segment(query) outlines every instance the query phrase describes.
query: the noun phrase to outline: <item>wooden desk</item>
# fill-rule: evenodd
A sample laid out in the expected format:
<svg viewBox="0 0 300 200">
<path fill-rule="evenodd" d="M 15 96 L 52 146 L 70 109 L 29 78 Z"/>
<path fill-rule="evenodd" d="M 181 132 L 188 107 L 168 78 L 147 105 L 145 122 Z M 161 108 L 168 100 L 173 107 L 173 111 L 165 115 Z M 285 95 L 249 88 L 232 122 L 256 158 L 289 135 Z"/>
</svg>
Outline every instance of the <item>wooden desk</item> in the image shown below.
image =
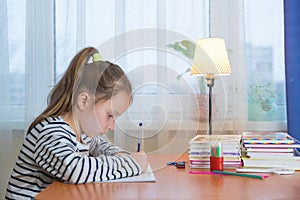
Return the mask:
<svg viewBox="0 0 300 200">
<path fill-rule="evenodd" d="M 59 182 L 55 182 L 35 197 L 35 199 L 40 199 L 59 200 L 57 199 L 71 200 L 78 199 L 83 200 L 106 199 L 104 200 L 113 199 L 176 199 L 231 199 L 282 199 L 289 200 L 296 199 L 300 199 L 300 171 L 292 175 L 280 175 L 270 174 L 270 177 L 264 180 L 242 177 L 223 175 L 191 175 L 187 173 L 191 170 L 188 166 L 184 169 L 178 169 L 173 166 L 166 166 L 166 162 L 177 160 L 180 161 L 188 161 L 187 154 L 185 154 L 179 158 L 171 155 L 149 155 L 148 158 L 154 171 L 157 181 L 154 183 L 95 183 L 75 185 L 65 184 Z"/>
</svg>

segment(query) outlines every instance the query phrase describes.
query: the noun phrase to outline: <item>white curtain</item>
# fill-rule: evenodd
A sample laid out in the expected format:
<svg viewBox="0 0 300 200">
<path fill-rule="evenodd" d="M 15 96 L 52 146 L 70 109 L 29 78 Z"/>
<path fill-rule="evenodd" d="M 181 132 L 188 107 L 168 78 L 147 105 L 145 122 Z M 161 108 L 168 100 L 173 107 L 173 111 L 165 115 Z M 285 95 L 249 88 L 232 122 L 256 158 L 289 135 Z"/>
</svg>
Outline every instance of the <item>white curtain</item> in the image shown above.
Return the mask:
<svg viewBox="0 0 300 200">
<path fill-rule="evenodd" d="M 250 68 L 261 68 L 261 63 L 267 63 L 262 58 L 265 52 L 272 51 L 264 57 L 270 58 L 271 68 L 271 82 L 280 89 L 284 80 L 283 34 L 283 11 L 279 1 L 242 1 L 226 0 L 222 1 L 212 0 L 193 0 L 188 2 L 181 0 L 142 0 L 126 1 L 118 0 L 112 1 L 96 0 L 75 2 L 70 0 L 43 2 L 29 1 L 18 3 L 11 1 L 1 0 L 1 42 L 2 52 L 0 56 L 1 82 L 0 104 L 1 108 L 0 123 L 3 128 L 25 129 L 30 121 L 46 107 L 48 93 L 53 85 L 60 77 L 77 51 L 86 46 L 96 46 L 105 59 L 119 64 L 126 72 L 130 78 L 134 87 L 134 101 L 130 108 L 116 123 L 116 132 L 124 133 L 121 137 L 113 136 L 114 140 L 124 143 L 130 137 L 132 142 L 137 129 L 138 122 L 143 121 L 145 130 L 154 132 L 146 137 L 152 139 L 158 137 L 158 146 L 173 138 L 173 130 L 190 130 L 191 134 L 195 134 L 197 130 L 207 131 L 207 122 L 199 122 L 195 116 L 197 108 L 195 95 L 199 89 L 198 78 L 186 73 L 178 80 L 178 76 L 192 66 L 192 60 L 167 45 L 184 40 L 189 40 L 195 43 L 199 38 L 210 37 L 220 37 L 225 39 L 233 75 L 226 77 L 218 77 L 213 88 L 214 99 L 213 128 L 217 133 L 230 131 L 239 132 L 246 130 L 286 130 L 284 90 L 278 90 L 283 100 L 271 103 L 272 109 L 267 116 L 283 116 L 269 119 L 251 119 L 249 108 L 249 86 L 254 75 Z M 259 36 L 274 39 L 260 47 L 252 30 L 271 22 L 275 24 L 264 31 Z M 282 10 L 277 9 L 277 15 L 269 9 L 272 2 Z M 162 130 L 169 130 L 168 135 L 160 138 Z M 251 63 L 253 56 L 260 57 L 256 63 Z M 256 23 L 258 13 L 261 20 Z M 257 116 L 267 115 L 263 113 L 258 113 Z"/>
<path fill-rule="evenodd" d="M 165 0 L 137 1 L 115 1 L 111 2 L 105 1 L 90 1 L 86 3 L 87 43 L 97 47 L 105 59 L 110 60 L 118 64 L 125 70 L 133 85 L 134 93 L 133 102 L 129 109 L 116 123 L 113 139 L 115 143 L 128 149 L 134 151 L 139 121 L 143 122 L 144 134 L 144 148 L 147 152 L 166 150 L 174 147 L 174 141 L 177 136 L 185 137 L 182 143 L 193 135 L 195 135 L 199 126 L 197 121 L 194 121 L 193 94 L 196 86 L 189 74 L 177 81 L 178 75 L 192 66 L 192 60 L 171 48 L 167 45 L 187 39 L 193 41 L 201 37 L 207 37 L 208 29 L 207 17 L 208 11 L 208 2 L 195 0 L 188 3 L 182 0 L 170 1 Z M 185 129 L 190 129 L 190 135 L 182 136 L 187 134 L 181 132 Z M 177 145 L 177 149 L 182 147 L 187 145 Z M 103 7 L 110 8 L 103 11 Z"/>
<path fill-rule="evenodd" d="M 1 0 L 1 15 L 0 19 L 1 29 L 0 35 L 2 51 L 0 57 L 0 67 L 1 71 L 0 76 L 0 87 L 1 91 L 0 96 L 0 124 L 2 129 L 16 129 L 25 130 L 30 122 L 44 109 L 47 104 L 47 97 L 51 89 L 55 82 L 65 70 L 71 58 L 79 49 L 84 47 L 85 43 L 85 24 L 83 15 L 85 9 L 85 5 L 83 1 L 76 3 L 72 1 L 35 1 L 31 0 L 18 2 L 14 1 Z"/>
<path fill-rule="evenodd" d="M 287 131 L 286 122 L 285 87 L 284 62 L 284 48 L 283 2 L 279 0 L 274 1 L 270 0 L 263 1 L 257 0 L 249 0 L 241 1 L 227 0 L 221 1 L 215 0 L 211 0 L 210 9 L 210 37 L 219 37 L 225 39 L 228 51 L 232 72 L 231 76 L 216 81 L 216 85 L 214 91 L 216 98 L 215 130 L 231 130 L 236 132 L 247 131 Z"/>
<path fill-rule="evenodd" d="M 0 70 L 1 68 L 0 79 L 0 88 L 1 94 L 0 92 L 1 102 L 1 110 L 8 111 L 4 109 L 10 104 L 9 99 L 10 95 L 9 91 L 9 87 L 7 87 L 9 84 L 9 75 L 8 77 L 9 72 L 8 45 L 8 22 L 7 9 L 7 5 L 6 1 L 1 1 L 0 10 L 1 8 L 1 14 L 0 23 L 3 30 L 4 31 L 1 31 L 0 39 L 2 40 L 2 46 L 1 44 L 2 49 L 6 49 L 0 54 L 0 59 L 1 65 Z M 1 115 L 1 121 L 3 121 L 5 116 Z"/>
<path fill-rule="evenodd" d="M 54 7 L 53 1 L 42 2 L 38 1 L 30 0 L 26 2 L 26 7 L 25 48 L 25 121 L 25 125 L 27 125 L 39 114 L 44 110 L 47 103 L 47 97 L 53 85 L 53 74 L 54 54 L 53 43 L 54 39 L 53 34 L 54 26 L 52 25 L 54 12 L 50 8 Z"/>
<path fill-rule="evenodd" d="M 14 2 L 3 0 L 0 3 L 0 23 L 1 27 L 0 36 L 1 43 L 0 66 L 0 127 L 7 129 L 24 127 L 24 107 L 25 99 L 24 101 L 25 87 L 24 88 L 25 80 L 25 8 L 25 2 Z"/>
<path fill-rule="evenodd" d="M 232 71 L 231 75 L 227 77 L 221 77 L 215 81 L 214 94 L 216 94 L 216 112 L 216 122 L 214 128 L 220 131 L 225 130 L 230 130 L 239 132 L 248 130 L 248 118 L 247 71 L 246 60 L 245 25 L 244 14 L 245 16 L 244 1 L 234 1 L 228 0 L 222 1 L 212 0 L 210 10 L 211 15 L 210 26 L 210 37 L 215 37 L 224 38 L 228 50 L 228 54 Z"/>
</svg>

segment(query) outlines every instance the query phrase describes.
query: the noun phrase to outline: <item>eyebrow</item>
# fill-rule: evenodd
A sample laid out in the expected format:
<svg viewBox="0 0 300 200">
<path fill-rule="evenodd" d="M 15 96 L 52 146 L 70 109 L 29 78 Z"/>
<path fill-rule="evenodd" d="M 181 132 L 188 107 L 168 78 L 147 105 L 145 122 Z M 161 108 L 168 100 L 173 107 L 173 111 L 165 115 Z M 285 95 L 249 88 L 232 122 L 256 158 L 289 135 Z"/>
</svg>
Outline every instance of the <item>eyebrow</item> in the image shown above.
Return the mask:
<svg viewBox="0 0 300 200">
<path fill-rule="evenodd" d="M 112 110 L 112 114 L 115 116 L 120 116 L 120 113 L 118 111 L 114 110 Z"/>
</svg>

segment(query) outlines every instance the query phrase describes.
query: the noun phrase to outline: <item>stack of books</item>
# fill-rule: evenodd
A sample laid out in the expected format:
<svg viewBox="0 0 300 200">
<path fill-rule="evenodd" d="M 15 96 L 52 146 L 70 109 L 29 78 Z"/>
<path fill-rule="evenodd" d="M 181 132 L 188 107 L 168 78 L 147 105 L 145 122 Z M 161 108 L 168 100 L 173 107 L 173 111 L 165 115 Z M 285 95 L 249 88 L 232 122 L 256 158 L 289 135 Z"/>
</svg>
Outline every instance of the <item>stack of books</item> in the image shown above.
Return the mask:
<svg viewBox="0 0 300 200">
<path fill-rule="evenodd" d="M 300 157 L 296 156 L 295 152 L 297 148 L 300 148 L 300 144 L 292 137 L 288 133 L 282 132 L 242 132 L 242 138 L 243 154 L 242 159 L 243 163 L 243 167 L 258 168 L 287 168 L 296 170 L 300 170 Z"/>
<path fill-rule="evenodd" d="M 189 162 L 191 168 L 210 168 L 210 157 L 211 147 L 217 143 L 221 143 L 222 147 L 223 154 L 224 160 L 224 168 L 234 168 L 242 166 L 241 157 L 241 135 L 197 135 L 189 141 Z"/>
</svg>

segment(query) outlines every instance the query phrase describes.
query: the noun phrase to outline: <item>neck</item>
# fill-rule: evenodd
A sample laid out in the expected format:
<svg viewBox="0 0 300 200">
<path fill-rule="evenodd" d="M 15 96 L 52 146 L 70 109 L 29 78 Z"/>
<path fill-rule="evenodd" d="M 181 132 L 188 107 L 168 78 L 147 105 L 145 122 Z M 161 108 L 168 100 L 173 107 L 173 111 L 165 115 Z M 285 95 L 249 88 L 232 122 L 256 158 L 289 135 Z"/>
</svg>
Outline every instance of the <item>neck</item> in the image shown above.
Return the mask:
<svg viewBox="0 0 300 200">
<path fill-rule="evenodd" d="M 70 124 L 69 125 L 76 135 L 77 141 L 81 142 L 81 139 L 80 128 L 78 124 L 75 120 L 72 112 L 69 112 L 63 115 L 62 116 L 62 117 L 66 123 Z"/>
</svg>

